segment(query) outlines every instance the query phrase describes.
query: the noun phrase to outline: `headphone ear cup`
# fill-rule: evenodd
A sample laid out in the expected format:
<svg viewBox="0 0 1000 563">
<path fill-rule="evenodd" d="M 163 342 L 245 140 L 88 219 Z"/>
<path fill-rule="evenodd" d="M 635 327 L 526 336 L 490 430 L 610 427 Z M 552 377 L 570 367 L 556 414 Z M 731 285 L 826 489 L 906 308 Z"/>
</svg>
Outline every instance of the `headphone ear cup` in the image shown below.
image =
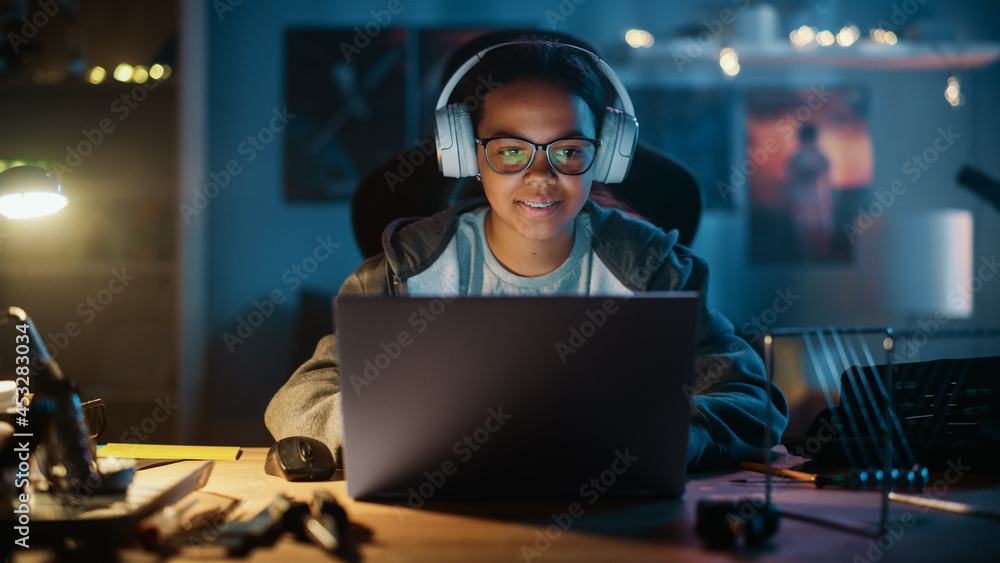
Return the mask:
<svg viewBox="0 0 1000 563">
<path fill-rule="evenodd" d="M 607 108 L 600 128 L 599 145 L 596 150 L 595 159 L 593 166 L 594 181 L 602 182 L 606 182 L 611 165 L 611 161 L 615 151 L 615 145 L 619 126 L 620 112 L 611 108 Z"/>
<path fill-rule="evenodd" d="M 447 177 L 457 177 L 474 176 L 478 174 L 478 161 L 471 117 L 463 104 L 451 104 L 435 111 L 435 135 L 439 167 L 443 175 Z"/>
<path fill-rule="evenodd" d="M 637 140 L 637 124 L 636 119 L 619 110 L 607 107 L 600 131 L 600 145 L 597 149 L 594 166 L 594 180 L 605 183 L 620 183 L 625 179 L 631 164 L 633 154 Z"/>
<path fill-rule="evenodd" d="M 471 117 L 465 105 L 453 103 L 456 127 L 456 144 L 459 154 L 459 177 L 477 176 L 479 172 L 478 159 L 474 131 Z"/>
</svg>

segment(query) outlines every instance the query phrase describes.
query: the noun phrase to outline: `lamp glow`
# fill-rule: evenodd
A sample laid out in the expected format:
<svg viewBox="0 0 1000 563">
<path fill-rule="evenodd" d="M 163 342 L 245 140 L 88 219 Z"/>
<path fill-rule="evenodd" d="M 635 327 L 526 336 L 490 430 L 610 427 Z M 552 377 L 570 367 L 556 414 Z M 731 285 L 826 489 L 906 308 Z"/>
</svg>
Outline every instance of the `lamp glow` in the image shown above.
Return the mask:
<svg viewBox="0 0 1000 563">
<path fill-rule="evenodd" d="M 0 213 L 10 219 L 24 219 L 44 216 L 58 211 L 67 205 L 67 198 L 62 194 L 40 193 L 13 194 L 0 196 Z"/>
<path fill-rule="evenodd" d="M 23 219 L 37 217 L 57 212 L 67 205 L 68 201 L 62 185 L 56 177 L 44 169 L 34 166 L 17 166 L 0 172 L 0 214 L 10 219 Z"/>
</svg>

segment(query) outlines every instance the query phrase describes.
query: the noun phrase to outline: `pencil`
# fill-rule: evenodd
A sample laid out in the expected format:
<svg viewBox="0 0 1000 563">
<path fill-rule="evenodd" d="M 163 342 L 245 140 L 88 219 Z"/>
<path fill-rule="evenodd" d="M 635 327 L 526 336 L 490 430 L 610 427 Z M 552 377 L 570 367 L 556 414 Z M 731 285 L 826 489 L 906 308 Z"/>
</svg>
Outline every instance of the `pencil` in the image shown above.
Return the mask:
<svg viewBox="0 0 1000 563">
<path fill-rule="evenodd" d="M 817 477 L 816 474 L 802 472 L 774 467 L 771 467 L 770 471 L 771 475 L 798 480 L 815 482 Z M 768 474 L 766 465 L 749 462 L 739 462 L 739 468 L 764 474 Z"/>
<path fill-rule="evenodd" d="M 995 520 L 1000 520 L 1000 513 L 992 511 L 981 509 L 968 504 L 924 497 L 922 496 L 904 494 L 889 492 L 889 499 L 948 512 L 977 516 Z"/>
</svg>

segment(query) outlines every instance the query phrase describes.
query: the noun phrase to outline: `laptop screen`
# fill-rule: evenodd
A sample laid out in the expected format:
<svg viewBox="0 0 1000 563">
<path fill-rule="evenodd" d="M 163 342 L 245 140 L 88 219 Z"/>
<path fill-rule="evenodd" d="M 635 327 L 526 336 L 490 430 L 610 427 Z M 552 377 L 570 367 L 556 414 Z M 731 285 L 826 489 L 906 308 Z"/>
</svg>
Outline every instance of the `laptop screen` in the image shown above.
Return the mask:
<svg viewBox="0 0 1000 563">
<path fill-rule="evenodd" d="M 341 296 L 335 305 L 344 425 L 344 459 L 348 493 L 355 498 L 394 496 L 422 499 L 433 497 L 560 496 L 630 494 L 677 496 L 683 493 L 690 412 L 689 393 L 692 382 L 699 306 L 696 292 L 671 292 L 609 297 L 562 296 L 409 298 Z"/>
</svg>

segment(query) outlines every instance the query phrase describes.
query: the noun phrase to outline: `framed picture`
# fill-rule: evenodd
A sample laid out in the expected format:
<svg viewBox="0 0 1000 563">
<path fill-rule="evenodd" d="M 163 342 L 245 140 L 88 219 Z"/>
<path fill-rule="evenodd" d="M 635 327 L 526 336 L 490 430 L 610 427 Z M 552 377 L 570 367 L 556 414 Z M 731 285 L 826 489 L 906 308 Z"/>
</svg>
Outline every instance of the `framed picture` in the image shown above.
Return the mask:
<svg viewBox="0 0 1000 563">
<path fill-rule="evenodd" d="M 788 262 L 849 262 L 852 257 L 850 241 L 841 225 L 852 221 L 858 195 L 867 192 L 873 178 L 873 156 L 871 140 L 866 120 L 868 97 L 864 90 L 857 88 L 828 89 L 822 85 L 800 90 L 756 90 L 747 93 L 747 149 L 739 167 L 749 179 L 750 211 L 751 261 L 759 263 Z"/>
<path fill-rule="evenodd" d="M 403 30 L 386 29 L 374 37 L 363 36 L 366 41 L 359 41 L 355 30 L 295 29 L 286 32 L 286 61 L 285 102 L 289 112 L 297 116 L 289 123 L 285 139 L 285 193 L 288 200 L 328 200 L 349 197 L 365 172 L 404 149 L 405 98 L 405 35 Z"/>
<path fill-rule="evenodd" d="M 320 201 L 350 198 L 358 184 L 367 172 L 402 153 L 432 132 L 434 105 L 440 92 L 444 61 L 450 52 L 487 30 L 481 29 L 427 29 L 419 30 L 385 29 L 371 37 L 357 29 L 290 29 L 285 36 L 286 52 L 285 102 L 289 112 L 297 116 L 289 123 L 285 143 L 285 194 L 287 199 L 298 201 Z"/>
</svg>

